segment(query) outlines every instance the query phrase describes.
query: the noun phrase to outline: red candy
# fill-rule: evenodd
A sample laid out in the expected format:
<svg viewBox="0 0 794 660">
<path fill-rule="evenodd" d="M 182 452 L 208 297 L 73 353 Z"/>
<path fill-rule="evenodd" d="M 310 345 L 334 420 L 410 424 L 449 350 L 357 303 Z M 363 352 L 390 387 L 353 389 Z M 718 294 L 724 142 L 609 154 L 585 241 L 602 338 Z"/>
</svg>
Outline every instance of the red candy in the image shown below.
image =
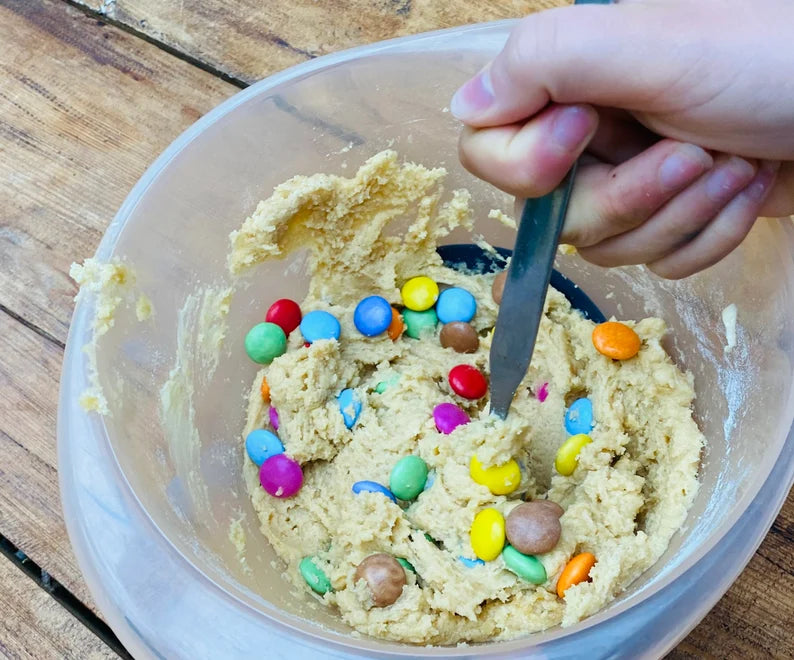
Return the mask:
<svg viewBox="0 0 794 660">
<path fill-rule="evenodd" d="M 460 396 L 469 399 L 478 399 L 484 396 L 487 392 L 488 386 L 485 376 L 476 368 L 472 366 L 463 364 L 465 365 L 459 365 L 451 369 L 448 376 L 449 383 L 454 392 Z"/>
<path fill-rule="evenodd" d="M 293 330 L 299 326 L 302 318 L 302 314 L 299 305 L 294 301 L 290 299 L 279 299 L 272 304 L 268 310 L 265 317 L 266 321 L 280 326 L 286 335 L 289 335 Z"/>
</svg>

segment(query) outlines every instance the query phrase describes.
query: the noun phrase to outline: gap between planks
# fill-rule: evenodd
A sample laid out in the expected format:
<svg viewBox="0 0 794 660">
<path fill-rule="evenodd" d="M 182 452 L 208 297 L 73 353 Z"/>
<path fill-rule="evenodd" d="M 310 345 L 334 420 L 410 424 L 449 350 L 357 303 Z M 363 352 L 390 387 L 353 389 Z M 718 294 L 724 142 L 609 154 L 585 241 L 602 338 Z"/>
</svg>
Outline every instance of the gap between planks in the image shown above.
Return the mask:
<svg viewBox="0 0 794 660">
<path fill-rule="evenodd" d="M 84 636 L 79 628 L 73 630 L 65 641 L 71 645 L 75 643 L 81 645 L 78 652 L 82 655 L 87 649 L 84 645 L 96 649 L 92 656 L 98 653 L 103 657 L 110 656 L 109 650 L 125 660 L 132 660 L 132 656 L 126 650 L 107 624 L 98 617 L 69 591 L 31 560 L 5 537 L 0 534 L 0 555 L 4 556 L 13 567 L 3 566 L 1 571 L 5 575 L 4 588 L 11 596 L 20 591 L 26 605 L 31 609 L 31 619 L 41 617 L 43 610 L 53 611 L 56 619 L 61 612 L 56 608 L 61 607 L 92 633 L 107 646 L 107 650 Z M 28 578 L 53 600 L 39 597 L 35 590 L 31 590 L 25 582 Z M 66 649 L 47 649 L 57 656 L 65 653 Z M 18 571 L 28 577 L 19 580 L 14 571 Z M 30 625 L 30 620 L 16 622 L 21 625 Z M 35 626 L 43 632 L 44 625 Z M 62 625 L 69 626 L 68 618 Z M 6 561 L 0 558 L 0 562 Z"/>
<path fill-rule="evenodd" d="M 102 24 L 106 24 L 140 39 L 162 50 L 168 54 L 241 89 L 247 88 L 250 84 L 242 79 L 226 72 L 188 53 L 157 39 L 143 31 L 137 29 L 131 25 L 118 20 L 110 16 L 103 10 L 105 4 L 98 10 L 84 4 L 78 0 L 61 0 L 61 1 Z M 306 53 L 308 59 L 315 56 Z"/>
</svg>

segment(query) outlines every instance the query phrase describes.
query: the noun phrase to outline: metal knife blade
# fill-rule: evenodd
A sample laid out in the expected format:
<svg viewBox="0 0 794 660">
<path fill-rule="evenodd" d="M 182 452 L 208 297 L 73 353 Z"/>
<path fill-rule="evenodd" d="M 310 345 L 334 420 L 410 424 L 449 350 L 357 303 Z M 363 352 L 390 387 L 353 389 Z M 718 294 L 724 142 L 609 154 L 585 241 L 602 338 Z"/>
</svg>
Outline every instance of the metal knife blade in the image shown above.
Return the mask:
<svg viewBox="0 0 794 660">
<path fill-rule="evenodd" d="M 515 246 L 508 270 L 490 351 L 490 412 L 502 419 L 506 418 L 517 388 L 527 372 L 533 352 L 560 235 L 563 225 L 576 170 L 576 163 L 556 190 L 540 198 L 526 200 L 518 228 Z"/>
</svg>

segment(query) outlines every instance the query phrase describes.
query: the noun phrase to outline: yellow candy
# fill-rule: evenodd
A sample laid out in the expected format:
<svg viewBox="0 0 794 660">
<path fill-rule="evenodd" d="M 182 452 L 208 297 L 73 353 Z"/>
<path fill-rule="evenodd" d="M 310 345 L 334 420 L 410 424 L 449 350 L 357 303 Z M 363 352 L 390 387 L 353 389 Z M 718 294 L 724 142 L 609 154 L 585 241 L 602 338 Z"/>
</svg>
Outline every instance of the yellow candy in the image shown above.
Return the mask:
<svg viewBox="0 0 794 660">
<path fill-rule="evenodd" d="M 471 527 L 470 534 L 472 548 L 476 556 L 484 561 L 491 561 L 499 556 L 504 546 L 505 540 L 505 520 L 501 513 L 494 508 L 486 508 L 475 516 Z"/>
<path fill-rule="evenodd" d="M 438 298 L 439 294 L 439 289 L 437 284 L 431 278 L 424 276 L 419 276 L 408 280 L 402 287 L 401 293 L 403 304 L 409 309 L 415 311 L 425 311 L 433 306 Z"/>
<path fill-rule="evenodd" d="M 485 469 L 479 461 L 476 456 L 472 456 L 470 464 L 470 473 L 471 477 L 475 482 L 488 487 L 492 494 L 503 495 L 511 493 L 519 486 L 521 479 L 521 473 L 517 462 L 512 459 L 501 465 L 495 466 Z"/>
<path fill-rule="evenodd" d="M 555 460 L 555 467 L 559 474 L 566 476 L 571 475 L 574 471 L 578 462 L 578 456 L 582 448 L 593 441 L 588 434 L 577 434 L 568 438 L 559 448 Z"/>
</svg>

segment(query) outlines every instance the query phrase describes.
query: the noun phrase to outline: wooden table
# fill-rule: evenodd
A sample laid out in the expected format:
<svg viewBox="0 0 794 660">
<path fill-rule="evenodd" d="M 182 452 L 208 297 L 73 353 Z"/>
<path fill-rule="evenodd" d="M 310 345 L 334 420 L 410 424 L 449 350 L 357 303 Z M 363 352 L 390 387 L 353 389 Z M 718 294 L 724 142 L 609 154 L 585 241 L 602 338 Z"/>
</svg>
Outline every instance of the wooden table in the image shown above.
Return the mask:
<svg viewBox="0 0 794 660">
<path fill-rule="evenodd" d="M 390 37 L 466 23 L 512 17 L 555 4 L 553 0 L 55 0 L 0 0 L 0 331 L 2 390 L 0 417 L 0 652 L 14 658 L 110 657 L 125 653 L 103 622 L 80 575 L 65 532 L 57 486 L 55 424 L 59 373 L 76 288 L 67 276 L 70 262 L 92 255 L 107 224 L 142 171 L 183 129 L 240 88 L 279 69 L 335 50 Z M 719 604 L 673 653 L 671 657 L 794 657 L 794 495 L 789 500 L 750 564 Z"/>
</svg>

